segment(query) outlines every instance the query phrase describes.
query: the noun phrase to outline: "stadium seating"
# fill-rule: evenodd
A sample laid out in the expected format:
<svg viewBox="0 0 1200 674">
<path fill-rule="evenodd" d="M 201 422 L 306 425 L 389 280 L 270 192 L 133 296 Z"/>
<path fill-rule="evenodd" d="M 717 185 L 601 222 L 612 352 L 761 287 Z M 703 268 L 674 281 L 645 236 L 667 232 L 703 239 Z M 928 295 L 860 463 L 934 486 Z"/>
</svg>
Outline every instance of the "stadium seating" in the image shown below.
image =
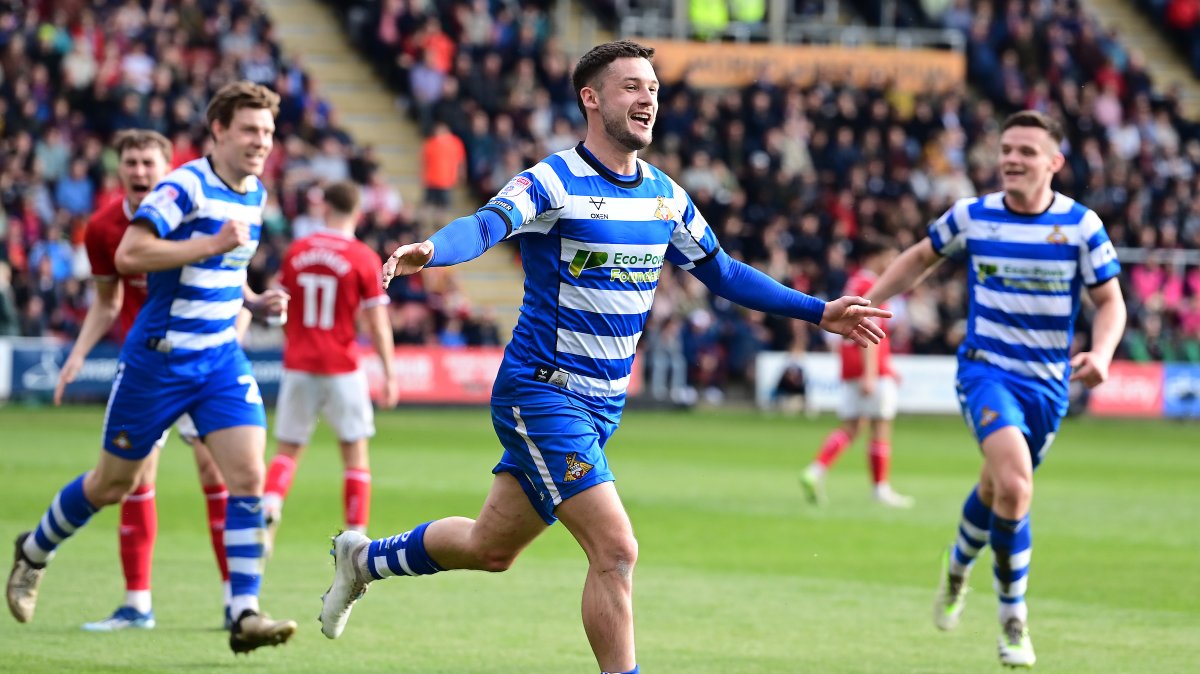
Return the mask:
<svg viewBox="0 0 1200 674">
<path fill-rule="evenodd" d="M 203 0 L 173 8 L 156 5 L 148 13 L 141 2 L 100 3 L 69 18 L 63 13 L 0 9 L 3 72 L 7 74 L 0 103 L 3 132 L 4 183 L 0 199 L 8 226 L 0 228 L 0 263 L 0 334 L 73 337 L 86 311 L 88 264 L 81 244 L 87 214 L 119 193 L 113 172 L 116 158 L 104 146 L 114 132 L 129 127 L 151 128 L 166 134 L 174 143 L 176 165 L 205 152 L 204 108 L 211 93 L 225 82 L 243 77 L 272 87 L 282 95 L 276 146 L 263 179 L 271 195 L 260 249 L 250 268 L 250 284 L 261 289 L 269 282 L 289 241 L 320 225 L 320 185 L 349 177 L 362 185 L 366 218 L 359 235 L 385 257 L 400 240 L 413 238 L 408 208 L 379 173 L 370 148 L 358 146 L 338 124 L 338 114 L 301 70 L 284 58 L 272 37 L 272 24 L 253 0 L 226 2 Z M 461 310 L 418 279 L 395 285 L 397 331 L 404 322 L 403 304 L 416 301 L 431 318 L 419 343 L 436 343 L 439 329 Z M 470 326 L 471 334 L 488 334 L 489 326 Z"/>
</svg>

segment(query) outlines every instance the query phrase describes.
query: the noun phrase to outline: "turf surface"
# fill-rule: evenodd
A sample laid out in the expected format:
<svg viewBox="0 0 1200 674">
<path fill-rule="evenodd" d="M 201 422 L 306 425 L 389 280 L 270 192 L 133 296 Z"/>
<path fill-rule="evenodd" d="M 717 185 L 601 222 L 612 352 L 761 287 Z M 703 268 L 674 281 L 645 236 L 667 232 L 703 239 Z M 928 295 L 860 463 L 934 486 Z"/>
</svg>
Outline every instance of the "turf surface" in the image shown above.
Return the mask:
<svg viewBox="0 0 1200 674">
<path fill-rule="evenodd" d="M 955 633 L 938 633 L 929 620 L 940 549 L 952 539 L 959 507 L 979 466 L 976 451 L 956 418 L 903 418 L 898 422 L 892 482 L 917 498 L 913 511 L 885 511 L 870 500 L 862 444 L 848 451 L 828 479 L 830 506 L 817 511 L 803 502 L 796 477 L 834 421 L 789 419 L 732 411 L 680 414 L 631 410 L 608 451 L 641 545 L 635 592 L 639 660 L 645 673 L 925 673 L 997 672 L 995 604 L 988 557 L 977 570 L 963 623 Z M 63 547 L 47 575 L 34 623 L 0 620 L 0 670 L 19 672 L 395 672 L 399 673 L 596 672 L 578 616 L 585 558 L 561 525 L 551 529 L 505 574 L 459 573 L 378 583 L 356 608 L 344 637 L 332 643 L 321 636 L 315 617 L 331 574 L 328 540 L 341 519 L 341 470 L 326 426 L 321 428 L 298 473 L 264 586 L 263 607 L 277 617 L 294 617 L 302 628 L 290 645 L 234 658 L 220 629 L 221 597 L 190 451 L 174 437 L 161 463 L 157 492 L 161 523 L 154 578 L 157 628 L 151 632 L 83 633 L 79 624 L 108 615 L 123 597 L 116 546 L 116 508 L 104 511 Z M 1148 422 L 1069 420 L 1038 477 L 1033 522 L 1035 541 L 1030 590 L 1031 628 L 1042 672 L 1169 674 L 1195 671 L 1200 657 L 1200 489 L 1200 434 L 1194 425 Z M 477 513 L 498 453 L 486 410 L 409 410 L 381 413 L 372 452 L 374 495 L 371 533 L 388 536 L 440 515 Z M 35 524 L 55 490 L 95 462 L 102 408 L 48 409 L 0 407 L 0 534 L 4 541 Z"/>
</svg>

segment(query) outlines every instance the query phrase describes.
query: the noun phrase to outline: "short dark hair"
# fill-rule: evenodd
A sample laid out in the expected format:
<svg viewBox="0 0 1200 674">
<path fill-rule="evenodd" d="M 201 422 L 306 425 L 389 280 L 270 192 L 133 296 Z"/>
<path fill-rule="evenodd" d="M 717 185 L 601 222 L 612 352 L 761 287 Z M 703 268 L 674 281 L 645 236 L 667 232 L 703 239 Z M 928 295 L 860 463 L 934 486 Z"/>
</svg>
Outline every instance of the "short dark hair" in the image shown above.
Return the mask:
<svg viewBox="0 0 1200 674">
<path fill-rule="evenodd" d="M 279 114 L 280 95 L 265 86 L 244 80 L 228 83 L 219 89 L 213 96 L 206 110 L 206 117 L 210 132 L 214 121 L 218 121 L 225 127 L 229 127 L 237 110 L 245 108 L 269 110 L 273 117 Z"/>
<path fill-rule="evenodd" d="M 1056 144 L 1061 144 L 1065 136 L 1063 128 L 1059 121 L 1039 111 L 1033 110 L 1024 110 L 1009 115 L 1002 124 L 1001 133 L 1013 127 L 1030 127 L 1043 129 L 1049 134 Z"/>
<path fill-rule="evenodd" d="M 343 215 L 349 215 L 358 209 L 360 202 L 360 191 L 356 183 L 346 180 L 331 183 L 325 187 L 323 191 L 325 204 L 336 213 Z"/>
<path fill-rule="evenodd" d="M 160 133 L 151 130 L 139 129 L 129 129 L 118 132 L 114 137 L 112 145 L 119 159 L 127 149 L 144 149 L 152 147 L 160 150 L 166 163 L 170 164 L 173 154 L 173 147 L 170 141 Z"/>
<path fill-rule="evenodd" d="M 572 83 L 576 94 L 577 104 L 581 113 L 586 117 L 586 112 L 581 95 L 581 90 L 592 85 L 596 78 L 614 61 L 621 58 L 643 58 L 649 60 L 655 55 L 655 48 L 645 46 L 629 40 L 619 40 L 598 45 L 590 50 L 581 57 L 577 63 L 572 76 Z"/>
<path fill-rule="evenodd" d="M 859 260 L 864 262 L 869 259 L 878 255 L 891 251 L 898 250 L 898 246 L 894 240 L 889 237 L 883 236 L 878 236 L 858 242 L 857 251 Z"/>
</svg>

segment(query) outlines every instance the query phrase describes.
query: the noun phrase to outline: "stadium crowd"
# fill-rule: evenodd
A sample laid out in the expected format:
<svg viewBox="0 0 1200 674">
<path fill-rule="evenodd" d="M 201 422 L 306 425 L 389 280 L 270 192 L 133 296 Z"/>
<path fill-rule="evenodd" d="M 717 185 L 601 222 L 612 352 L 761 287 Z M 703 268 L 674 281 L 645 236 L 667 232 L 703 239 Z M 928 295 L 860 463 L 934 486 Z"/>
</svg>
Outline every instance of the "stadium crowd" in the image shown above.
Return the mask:
<svg viewBox="0 0 1200 674">
<path fill-rule="evenodd" d="M 63 1 L 0 3 L 0 167 L 0 335 L 74 337 L 87 310 L 90 271 L 82 242 L 87 218 L 97 207 L 119 196 L 114 153 L 106 146 L 113 133 L 128 128 L 153 129 L 172 140 L 175 166 L 207 153 L 209 141 L 203 114 L 211 93 L 230 80 L 246 79 L 273 87 L 282 97 L 275 148 L 263 179 L 270 193 L 261 245 L 250 267 L 250 285 L 260 290 L 270 284 L 288 243 L 322 226 L 321 185 L 349 177 L 362 186 L 365 217 L 357 234 L 385 257 L 401 241 L 413 237 L 411 209 L 381 174 L 371 145 L 358 145 L 341 126 L 335 109 L 298 65 L 283 57 L 272 35 L 272 24 L 253 0 L 185 0 L 181 2 L 118 0 L 84 3 Z M 398 344 L 496 343 L 495 324 L 476 314 L 456 287 L 452 274 L 439 273 L 396 288 L 392 319 Z"/>
<path fill-rule="evenodd" d="M 1200 246 L 1200 139 L 1195 126 L 1181 115 L 1177 90 L 1155 91 L 1143 58 L 1073 3 L 926 2 L 927 20 L 968 35 L 970 90 L 903 92 L 881 78 L 858 87 L 831 80 L 803 86 L 774 80 L 769 73 L 741 91 L 697 91 L 685 82 L 664 82 L 655 143 L 644 156 L 673 175 L 692 194 L 729 252 L 810 293 L 836 297 L 853 267 L 858 242 L 885 236 L 904 246 L 923 236 L 926 225 L 957 199 L 997 189 L 998 119 L 1015 109 L 1034 108 L 1059 116 L 1071 131 L 1057 188 L 1084 201 L 1101 215 L 1118 246 L 1165 250 Z M 569 80 L 569 63 L 536 3 L 504 6 L 494 15 L 486 2 L 460 3 L 451 12 L 429 13 L 404 0 L 356 2 L 345 12 L 348 27 L 423 125 L 444 121 L 467 145 L 469 180 L 480 198 L 487 198 L 515 172 L 576 142 L 582 131 Z M 689 384 L 718 396 L 727 381 L 748 380 L 759 349 L 828 349 L 818 334 L 797 323 L 737 311 L 709 296 L 689 275 L 665 273 L 644 343 L 654 381 L 686 367 Z M 1133 322 L 1122 356 L 1143 359 L 1200 359 L 1200 268 L 1183 269 L 1153 256 L 1144 263 L 1126 265 Z M 964 331 L 962 270 L 897 302 L 892 346 L 899 352 L 949 353 Z M 426 84 L 429 69 L 438 85 Z"/>
<path fill-rule="evenodd" d="M 1167 251 L 1200 248 L 1200 131 L 1181 113 L 1176 89 L 1155 89 L 1144 59 L 1069 0 L 1046 3 L 957 0 L 922 3 L 923 21 L 967 34 L 969 89 L 901 91 L 880 76 L 863 85 L 830 80 L 804 85 L 776 80 L 770 72 L 740 91 L 698 91 L 684 82 L 664 82 L 655 143 L 644 155 L 688 189 L 729 252 L 802 290 L 828 298 L 840 294 L 861 242 L 886 237 L 903 246 L 923 237 L 926 225 L 957 199 L 997 189 L 998 119 L 1015 108 L 1038 108 L 1062 119 L 1070 132 L 1057 188 L 1097 210 L 1117 245 Z M 269 23 L 252 1 L 100 2 L 69 22 L 47 2 L 0 10 L 0 55 L 7 78 L 0 90 L 4 169 L 0 189 L 6 222 L 0 268 L 0 333 L 69 335 L 86 308 L 86 271 L 79 245 L 82 222 L 95 202 L 112 196 L 111 155 L 103 150 L 106 135 L 125 126 L 157 127 L 175 141 L 177 163 L 204 151 L 202 104 L 214 87 L 236 76 L 272 84 L 284 97 L 277 148 L 266 180 L 273 197 L 263 243 L 253 265 L 252 284 L 267 282 L 287 241 L 310 230 L 320 216 L 316 184 L 348 175 L 364 185 L 369 214 L 359 234 L 382 254 L 416 234 L 409 208 L 382 180 L 369 145 L 357 146 L 339 126 L 337 114 L 301 70 L 280 56 Z M 466 181 L 481 200 L 546 154 L 574 146 L 583 131 L 570 80 L 571 60 L 554 35 L 547 2 L 353 0 L 336 4 L 349 32 L 424 130 L 445 124 L 466 147 Z M 718 399 L 728 384 L 751 379 L 755 354 L 762 349 L 826 350 L 832 346 L 802 324 L 743 312 L 712 298 L 690 275 L 665 271 L 643 344 L 654 391 L 663 396 L 691 387 Z M 1200 360 L 1200 269 L 1172 265 L 1169 253 L 1125 266 L 1131 325 L 1121 357 Z M 396 343 L 487 343 L 497 340 L 493 326 L 451 320 L 471 313 L 449 274 L 435 274 L 393 287 Z M 897 352 L 950 353 L 964 332 L 963 271 L 947 271 L 894 306 L 893 347 Z"/>
</svg>

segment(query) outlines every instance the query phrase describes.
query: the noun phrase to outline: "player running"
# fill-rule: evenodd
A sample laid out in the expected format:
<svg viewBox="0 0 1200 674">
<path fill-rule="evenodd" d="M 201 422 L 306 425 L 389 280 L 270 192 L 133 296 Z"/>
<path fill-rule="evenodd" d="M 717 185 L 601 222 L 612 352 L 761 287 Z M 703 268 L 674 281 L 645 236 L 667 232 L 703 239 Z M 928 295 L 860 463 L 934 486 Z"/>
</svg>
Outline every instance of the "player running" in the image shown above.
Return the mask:
<svg viewBox="0 0 1200 674">
<path fill-rule="evenodd" d="M 1002 125 L 1000 157 L 1003 191 L 959 201 L 929 227 L 929 237 L 909 248 L 885 272 L 866 296 L 879 304 L 913 286 L 946 257 L 963 253 L 970 271 L 968 333 L 959 351 L 957 385 L 962 412 L 984 454 L 980 479 L 964 503 L 957 539 L 944 556 L 940 586 L 934 603 L 934 623 L 942 630 L 954 629 L 964 608 L 968 574 L 981 549 L 990 543 L 994 558 L 994 585 L 999 598 L 999 660 L 1009 667 L 1033 667 L 1036 658 L 1029 634 L 1025 598 L 1032 548 L 1030 517 L 1034 470 L 1044 460 L 1068 406 L 1068 381 L 1080 381 L 1090 388 L 1103 382 L 1124 329 L 1126 310 L 1117 277 L 1121 266 L 1099 216 L 1083 205 L 1051 189 L 1052 177 L 1064 165 L 1062 125 L 1041 112 L 1025 111 L 1010 115 Z M 1069 355 L 1084 288 L 1095 306 L 1090 350 Z"/>
<path fill-rule="evenodd" d="M 65 486 L 55 497 L 36 528 L 17 537 L 14 562 L 6 590 L 9 609 L 20 623 L 31 620 L 40 583 L 56 548 L 89 520 L 98 509 L 120 502 L 132 490 L 145 463 L 163 432 L 182 414 L 190 415 L 227 481 L 229 494 L 224 539 L 230 572 L 232 624 L 229 645 L 235 653 L 286 642 L 296 630 L 294 621 L 274 621 L 259 612 L 258 594 L 261 581 L 265 532 L 261 501 L 266 413 L 248 360 L 237 342 L 235 320 L 244 303 L 260 310 L 279 312 L 286 296 L 273 290 L 258 298 L 246 293 L 246 268 L 257 247 L 267 192 L 258 177 L 271 150 L 279 96 L 265 87 L 242 81 L 221 87 L 207 107 L 207 121 L 215 143 L 211 156 L 192 161 L 169 173 L 141 203 L 116 253 L 117 272 L 124 274 L 148 273 L 148 297 L 124 345 L 105 415 L 102 453 L 95 467 Z"/>
<path fill-rule="evenodd" d="M 375 434 L 373 411 L 365 372 L 358 368 L 356 317 L 363 312 L 370 340 L 380 359 L 384 381 L 384 405 L 394 406 L 398 390 L 393 368 L 394 350 L 387 296 L 382 286 L 380 258 L 371 248 L 353 237 L 361 215 L 359 187 L 344 180 L 324 188 L 327 228 L 296 241 L 285 251 L 279 282 L 291 298 L 285 330 L 284 369 L 278 400 L 275 433 L 279 449 L 269 465 L 263 502 L 272 543 L 282 514 L 282 506 L 291 486 L 299 458 L 311 436 L 319 412 L 338 436 L 343 464 L 344 521 L 346 529 L 365 532 L 369 518 L 371 490 L 367 440 Z"/>
<path fill-rule="evenodd" d="M 154 131 L 132 130 L 118 133 L 112 145 L 118 156 L 117 178 L 126 195 L 102 208 L 89 220 L 84 238 L 96 291 L 75 343 L 62 368 L 54 393 L 54 403 L 60 406 L 66 387 L 75 380 L 88 354 L 119 318 L 118 335 L 122 339 L 127 335 L 147 296 L 146 274 L 122 275 L 117 272 L 115 261 L 117 248 L 142 200 L 169 170 L 172 151 L 170 141 Z M 157 516 L 154 487 L 159 454 L 168 437 L 165 432 L 148 456 L 132 492 L 122 501 L 119 530 L 119 549 L 126 586 L 126 600 L 110 617 L 82 626 L 88 631 L 115 631 L 132 628 L 151 629 L 155 624 L 151 595 L 152 558 L 157 534 Z M 183 439 L 192 446 L 206 503 L 210 536 L 224 588 L 226 617 L 228 623 L 229 578 L 223 539 L 228 491 L 210 451 L 196 435 L 191 419 L 184 415 L 175 423 Z"/>
<path fill-rule="evenodd" d="M 842 424 L 827 436 L 818 454 L 801 475 L 800 482 L 809 501 L 818 506 L 825 502 L 824 476 L 845 449 L 854 442 L 865 421 L 870 423 L 869 460 L 873 483 L 873 497 L 882 505 L 897 508 L 910 508 L 913 504 L 913 498 L 895 492 L 890 485 L 891 433 L 897 407 L 897 380 L 891 364 L 890 341 L 885 340 L 864 349 L 845 341 L 841 347 L 842 402 L 838 412 Z M 890 242 L 872 241 L 864 244 L 861 253 L 861 266 L 846 282 L 846 293 L 852 295 L 865 295 L 882 272 L 895 258 L 898 251 Z"/>
<path fill-rule="evenodd" d="M 600 45 L 582 56 L 572 77 L 578 104 L 589 122 L 585 140 L 574 148 L 553 155 L 515 177 L 476 214 L 457 219 L 425 241 L 399 247 L 385 264 L 384 279 L 415 273 L 425 266 L 445 266 L 471 260 L 504 239 L 518 235 L 526 278 L 524 303 L 493 388 L 491 414 L 504 452 L 478 520 L 455 517 L 426 522 L 402 534 L 372 541 L 358 532 L 346 531 L 334 538 L 335 580 L 323 599 L 322 632 L 331 639 L 341 635 L 353 604 L 373 581 L 396 575 L 423 575 L 451 569 L 507 570 L 524 548 L 560 518 L 589 558 L 582 610 L 584 629 L 603 672 L 638 672 L 634 644 L 632 581 L 638 550 L 632 527 L 614 485 L 604 448 L 620 421 L 635 351 L 664 262 L 669 261 L 699 278 L 718 295 L 752 308 L 806 320 L 865 344 L 879 341 L 883 332 L 867 318 L 891 315 L 849 296 L 828 303 L 789 289 L 725 254 L 687 194 L 670 177 L 636 157 L 651 142 L 659 84 L 650 60 L 655 51 L 627 40 Z M 418 606 L 401 608 L 413 617 Z"/>
</svg>

